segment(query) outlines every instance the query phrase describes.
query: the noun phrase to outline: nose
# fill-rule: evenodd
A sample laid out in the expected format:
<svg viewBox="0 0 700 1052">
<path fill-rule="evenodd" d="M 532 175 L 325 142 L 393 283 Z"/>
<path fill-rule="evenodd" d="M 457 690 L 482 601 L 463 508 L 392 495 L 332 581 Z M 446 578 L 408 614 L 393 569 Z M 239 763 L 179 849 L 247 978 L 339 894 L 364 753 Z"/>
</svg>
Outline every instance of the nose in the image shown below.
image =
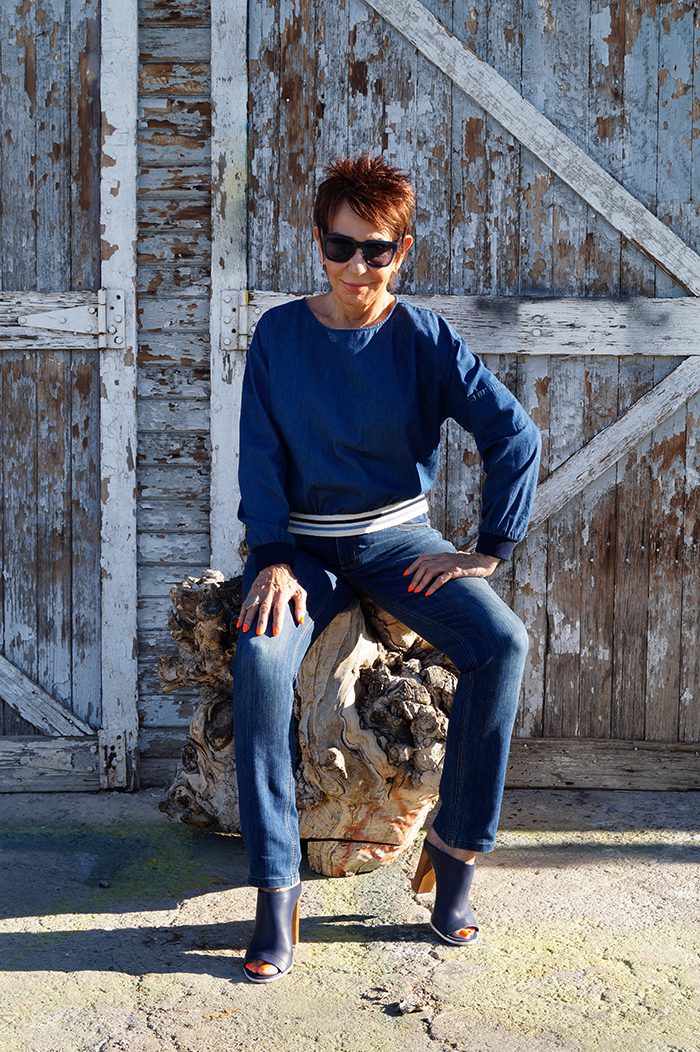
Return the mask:
<svg viewBox="0 0 700 1052">
<path fill-rule="evenodd" d="M 361 248 L 357 247 L 354 254 L 348 262 L 346 266 L 351 267 L 355 271 L 365 272 L 367 270 L 367 266 L 361 252 Z"/>
</svg>

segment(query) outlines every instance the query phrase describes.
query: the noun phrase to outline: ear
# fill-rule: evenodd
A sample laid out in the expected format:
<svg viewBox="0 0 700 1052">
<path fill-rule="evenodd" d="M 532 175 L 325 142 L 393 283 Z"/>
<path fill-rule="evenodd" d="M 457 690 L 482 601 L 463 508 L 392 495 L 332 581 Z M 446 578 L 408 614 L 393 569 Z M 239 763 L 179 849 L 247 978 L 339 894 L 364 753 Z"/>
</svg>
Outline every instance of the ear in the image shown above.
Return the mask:
<svg viewBox="0 0 700 1052">
<path fill-rule="evenodd" d="M 403 244 L 400 250 L 400 256 L 397 252 L 395 266 L 397 272 L 403 263 L 408 251 L 413 243 L 413 238 L 410 234 L 406 234 L 403 239 Z"/>
<path fill-rule="evenodd" d="M 320 263 L 324 266 L 325 260 L 322 243 L 321 241 L 319 228 L 315 225 L 313 228 L 313 236 L 317 246 L 319 253 Z"/>
</svg>

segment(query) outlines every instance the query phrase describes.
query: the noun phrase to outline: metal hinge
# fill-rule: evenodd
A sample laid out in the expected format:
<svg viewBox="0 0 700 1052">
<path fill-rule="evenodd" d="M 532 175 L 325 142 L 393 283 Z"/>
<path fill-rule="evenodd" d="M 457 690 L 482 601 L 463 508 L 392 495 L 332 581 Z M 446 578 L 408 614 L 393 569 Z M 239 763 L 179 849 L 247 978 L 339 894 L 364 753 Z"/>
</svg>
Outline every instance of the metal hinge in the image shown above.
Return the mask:
<svg viewBox="0 0 700 1052">
<path fill-rule="evenodd" d="M 221 294 L 220 349 L 225 350 L 247 350 L 250 338 L 253 333 L 256 321 L 254 314 L 259 313 L 259 308 L 251 309 L 247 289 L 237 290 L 224 289 Z"/>
<path fill-rule="evenodd" d="M 45 330 L 72 333 L 76 335 L 94 335 L 98 337 L 98 347 L 102 349 L 122 349 L 126 340 L 125 325 L 124 290 L 98 289 L 96 303 L 25 315 L 17 319 L 20 325 Z"/>
</svg>

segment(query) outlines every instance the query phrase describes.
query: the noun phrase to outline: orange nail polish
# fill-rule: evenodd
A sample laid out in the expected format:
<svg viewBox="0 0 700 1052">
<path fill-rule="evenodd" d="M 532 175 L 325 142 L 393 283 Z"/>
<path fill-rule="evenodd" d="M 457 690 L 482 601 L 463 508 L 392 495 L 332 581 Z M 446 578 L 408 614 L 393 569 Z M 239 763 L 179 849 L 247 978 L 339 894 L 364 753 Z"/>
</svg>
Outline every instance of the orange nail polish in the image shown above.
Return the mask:
<svg viewBox="0 0 700 1052">
<path fill-rule="evenodd" d="M 259 635 L 262 634 L 262 630 L 259 626 L 255 634 Z"/>
<path fill-rule="evenodd" d="M 412 585 L 409 584 L 408 586 L 408 590 L 410 593 L 413 589 Z"/>
<path fill-rule="evenodd" d="M 277 636 L 279 633 L 279 629 L 275 627 L 274 629 L 273 627 L 273 636 Z"/>
<path fill-rule="evenodd" d="M 404 578 L 408 573 L 409 572 L 407 568 L 403 573 Z"/>
<path fill-rule="evenodd" d="M 305 619 L 304 616 L 301 616 L 298 623 L 303 624 Z"/>
<path fill-rule="evenodd" d="M 237 620 L 236 625 L 237 628 L 240 628 L 240 620 L 241 619 Z"/>
<path fill-rule="evenodd" d="M 244 625 L 243 628 L 244 633 L 249 631 L 249 627 L 248 625 Z"/>
</svg>

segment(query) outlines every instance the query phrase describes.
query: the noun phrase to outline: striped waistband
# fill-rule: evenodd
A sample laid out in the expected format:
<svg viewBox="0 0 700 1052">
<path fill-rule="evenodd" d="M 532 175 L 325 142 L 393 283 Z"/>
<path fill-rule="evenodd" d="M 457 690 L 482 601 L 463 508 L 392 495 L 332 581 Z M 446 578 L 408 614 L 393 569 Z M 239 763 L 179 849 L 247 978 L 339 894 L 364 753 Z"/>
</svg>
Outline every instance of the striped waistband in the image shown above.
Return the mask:
<svg viewBox="0 0 700 1052">
<path fill-rule="evenodd" d="M 345 515 L 315 515 L 291 512 L 289 518 L 288 532 L 301 535 L 316 536 L 345 536 L 370 533 L 411 520 L 421 514 L 429 511 L 429 507 L 425 494 L 367 512 Z"/>
</svg>

